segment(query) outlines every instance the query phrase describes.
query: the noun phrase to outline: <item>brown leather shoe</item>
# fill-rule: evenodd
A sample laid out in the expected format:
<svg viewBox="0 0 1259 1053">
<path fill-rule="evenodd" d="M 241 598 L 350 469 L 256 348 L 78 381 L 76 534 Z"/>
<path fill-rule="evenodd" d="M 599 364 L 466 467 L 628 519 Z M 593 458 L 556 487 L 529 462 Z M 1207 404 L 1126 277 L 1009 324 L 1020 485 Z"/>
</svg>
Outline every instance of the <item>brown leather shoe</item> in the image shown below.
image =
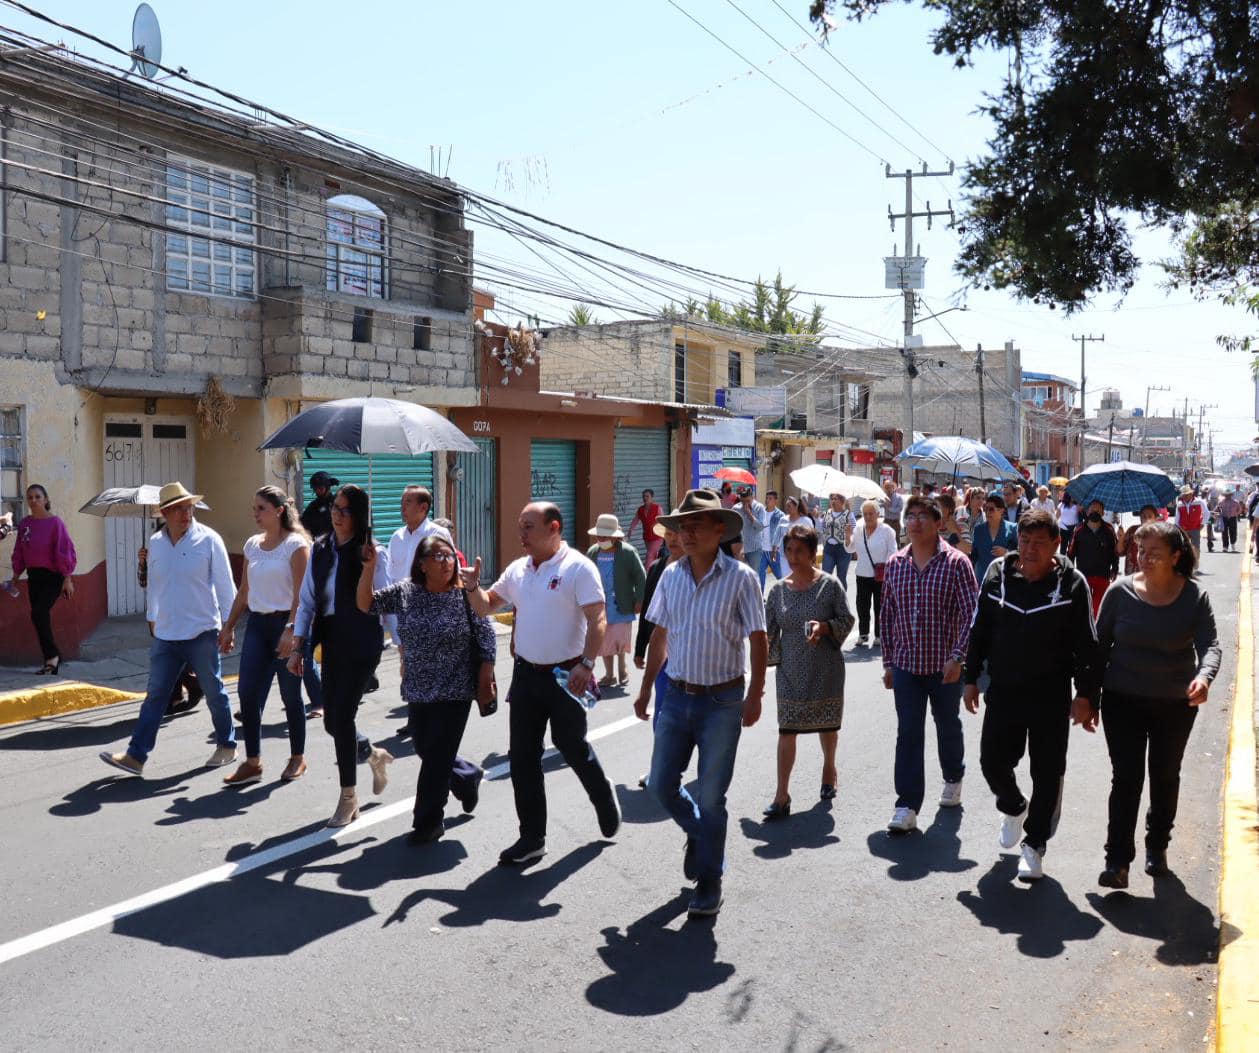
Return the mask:
<svg viewBox="0 0 1259 1053">
<path fill-rule="evenodd" d="M 238 787 L 252 784 L 261 781 L 263 773 L 263 769 L 261 761 L 257 759 L 247 759 L 231 774 L 224 777 L 223 781 L 225 785 Z"/>
<path fill-rule="evenodd" d="M 291 782 L 296 780 L 306 773 L 307 769 L 307 765 L 302 755 L 293 755 L 290 759 L 280 777 L 282 782 Z"/>
</svg>

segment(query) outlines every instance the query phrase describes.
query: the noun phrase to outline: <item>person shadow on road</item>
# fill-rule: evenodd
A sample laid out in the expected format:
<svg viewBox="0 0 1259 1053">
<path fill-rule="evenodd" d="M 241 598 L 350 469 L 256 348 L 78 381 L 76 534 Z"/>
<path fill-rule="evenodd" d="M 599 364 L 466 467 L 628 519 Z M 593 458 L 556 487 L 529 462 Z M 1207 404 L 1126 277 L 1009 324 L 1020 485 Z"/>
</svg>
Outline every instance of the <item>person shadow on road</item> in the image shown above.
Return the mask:
<svg viewBox="0 0 1259 1053">
<path fill-rule="evenodd" d="M 978 865 L 977 861 L 960 857 L 961 842 L 959 832 L 964 808 L 939 808 L 930 826 L 920 832 L 912 831 L 904 835 L 893 834 L 884 829 L 873 832 L 866 838 L 870 855 L 889 860 L 888 876 L 899 881 L 921 880 L 933 873 L 959 873 L 972 869 Z"/>
<path fill-rule="evenodd" d="M 729 981 L 736 972 L 734 964 L 717 961 L 717 942 L 712 918 L 689 920 L 677 930 L 666 926 L 686 912 L 693 889 L 686 888 L 676 897 L 627 926 L 624 933 L 614 926 L 601 930 L 606 944 L 597 951 L 610 973 L 589 984 L 585 999 L 595 1008 L 622 1016 L 656 1016 L 678 1009 L 691 995 L 710 991 Z"/>
<path fill-rule="evenodd" d="M 1105 921 L 1125 934 L 1161 941 L 1154 955 L 1161 964 L 1194 966 L 1216 961 L 1220 944 L 1220 931 L 1212 909 L 1193 897 L 1174 873 L 1153 878 L 1154 897 L 1136 897 L 1124 892 L 1113 892 L 1109 894 L 1087 893 L 1086 898 L 1092 907 Z"/>
<path fill-rule="evenodd" d="M 742 833 L 747 840 L 763 842 L 753 847 L 753 855 L 763 859 L 779 859 L 789 857 L 793 852 L 824 847 L 839 843 L 840 839 L 834 832 L 835 824 L 831 801 L 822 801 L 805 811 L 793 813 L 787 821 L 775 822 L 759 822 L 747 817 L 740 818 Z"/>
</svg>

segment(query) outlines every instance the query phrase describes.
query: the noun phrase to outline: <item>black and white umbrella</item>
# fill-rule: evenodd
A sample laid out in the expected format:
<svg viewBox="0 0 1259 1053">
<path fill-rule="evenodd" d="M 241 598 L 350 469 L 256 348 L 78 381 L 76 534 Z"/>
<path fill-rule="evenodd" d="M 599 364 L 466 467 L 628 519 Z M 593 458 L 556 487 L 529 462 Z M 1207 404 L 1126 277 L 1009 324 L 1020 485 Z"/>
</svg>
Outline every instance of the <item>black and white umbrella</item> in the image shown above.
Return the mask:
<svg viewBox="0 0 1259 1053">
<path fill-rule="evenodd" d="M 433 451 L 478 452 L 478 446 L 449 420 L 425 406 L 398 400 L 372 397 L 356 397 L 321 403 L 301 412 L 260 444 L 259 450 L 315 448 L 361 454 L 401 454 L 414 456 Z"/>
<path fill-rule="evenodd" d="M 108 488 L 97 495 L 78 510 L 82 513 L 99 516 L 116 516 L 138 518 L 150 518 L 155 514 L 159 504 L 160 486 L 143 484 L 138 486 L 128 487 Z M 209 510 L 209 506 L 199 500 L 194 507 L 201 510 Z"/>
</svg>

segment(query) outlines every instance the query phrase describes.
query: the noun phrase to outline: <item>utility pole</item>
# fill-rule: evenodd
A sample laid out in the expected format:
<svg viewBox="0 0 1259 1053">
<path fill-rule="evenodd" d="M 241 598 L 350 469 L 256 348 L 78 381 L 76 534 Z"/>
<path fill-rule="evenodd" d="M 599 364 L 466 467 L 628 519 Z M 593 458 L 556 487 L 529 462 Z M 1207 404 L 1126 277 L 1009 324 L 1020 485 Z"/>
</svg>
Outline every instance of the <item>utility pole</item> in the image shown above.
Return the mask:
<svg viewBox="0 0 1259 1053">
<path fill-rule="evenodd" d="M 1184 480 L 1187 484 L 1192 481 L 1189 443 L 1188 408 L 1188 396 L 1184 400 L 1184 407 L 1182 417 L 1182 457 L 1184 465 Z"/>
<path fill-rule="evenodd" d="M 984 373 L 984 350 L 981 343 L 977 347 L 976 369 L 978 380 L 979 407 L 980 421 L 980 441 L 987 445 Z"/>
<path fill-rule="evenodd" d="M 946 210 L 933 210 L 928 200 L 925 211 L 914 211 L 912 186 L 914 178 L 948 177 L 953 174 L 954 166 L 951 161 L 947 171 L 931 172 L 924 161 L 920 173 L 907 168 L 904 172 L 893 172 L 890 165 L 886 165 L 886 179 L 902 178 L 905 182 L 905 211 L 896 215 L 888 206 L 888 217 L 891 228 L 895 232 L 895 222 L 899 219 L 904 221 L 904 236 L 900 285 L 904 301 L 903 327 L 904 335 L 903 357 L 905 370 L 904 381 L 904 424 L 903 447 L 912 444 L 914 431 L 913 382 L 918 373 L 912 342 L 916 298 L 915 289 L 922 287 L 921 271 L 917 283 L 910 279 L 909 270 L 914 253 L 913 222 L 914 218 L 925 218 L 930 230 L 933 218 L 947 216 L 951 225 L 955 217 L 950 201 Z"/>
<path fill-rule="evenodd" d="M 1080 391 L 1080 403 L 1082 415 L 1081 424 L 1081 432 L 1079 442 L 1079 455 L 1080 471 L 1084 471 L 1084 434 L 1087 429 L 1086 381 L 1085 362 L 1085 342 L 1105 342 L 1105 336 L 1082 335 L 1078 336 L 1073 334 L 1071 339 L 1080 341 L 1080 374 L 1081 378 Z"/>
<path fill-rule="evenodd" d="M 1114 420 L 1114 413 L 1112 410 L 1110 417 L 1107 447 L 1106 462 L 1111 463 L 1112 448 L 1113 444 Z"/>
<path fill-rule="evenodd" d="M 1199 421 L 1194 444 L 1194 462 L 1195 469 L 1199 469 L 1201 460 L 1202 444 L 1201 440 L 1203 428 L 1203 422 L 1204 412 L 1208 409 L 1218 408 L 1218 404 L 1201 404 L 1199 408 Z M 1196 475 L 1201 473 L 1195 472 Z"/>
<path fill-rule="evenodd" d="M 1150 395 L 1152 391 L 1170 391 L 1171 389 L 1166 386 L 1159 386 L 1149 385 L 1147 389 L 1144 411 L 1142 422 L 1142 435 L 1141 433 L 1142 444 L 1143 460 L 1145 455 L 1144 452 L 1147 445 L 1148 431 L 1148 424 L 1150 400 Z"/>
</svg>

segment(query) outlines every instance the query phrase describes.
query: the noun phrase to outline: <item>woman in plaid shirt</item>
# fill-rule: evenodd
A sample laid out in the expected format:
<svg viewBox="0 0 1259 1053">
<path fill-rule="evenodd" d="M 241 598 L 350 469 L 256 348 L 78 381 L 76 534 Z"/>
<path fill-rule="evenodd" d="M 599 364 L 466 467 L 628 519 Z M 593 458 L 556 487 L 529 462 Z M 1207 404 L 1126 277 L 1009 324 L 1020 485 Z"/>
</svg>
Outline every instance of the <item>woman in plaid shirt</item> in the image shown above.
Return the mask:
<svg viewBox="0 0 1259 1053">
<path fill-rule="evenodd" d="M 926 712 L 929 704 L 937 729 L 939 759 L 945 782 L 939 803 L 943 807 L 959 806 L 964 769 L 964 740 L 960 718 L 961 674 L 979 589 L 969 558 L 939 538 L 940 510 L 933 500 L 919 497 L 908 500 L 903 521 L 911 544 L 888 560 L 884 581 L 881 620 L 885 687 L 893 689 L 898 721 L 895 761 L 896 806 L 888 830 L 902 834 L 916 828 L 925 793 L 924 753 Z"/>
</svg>

